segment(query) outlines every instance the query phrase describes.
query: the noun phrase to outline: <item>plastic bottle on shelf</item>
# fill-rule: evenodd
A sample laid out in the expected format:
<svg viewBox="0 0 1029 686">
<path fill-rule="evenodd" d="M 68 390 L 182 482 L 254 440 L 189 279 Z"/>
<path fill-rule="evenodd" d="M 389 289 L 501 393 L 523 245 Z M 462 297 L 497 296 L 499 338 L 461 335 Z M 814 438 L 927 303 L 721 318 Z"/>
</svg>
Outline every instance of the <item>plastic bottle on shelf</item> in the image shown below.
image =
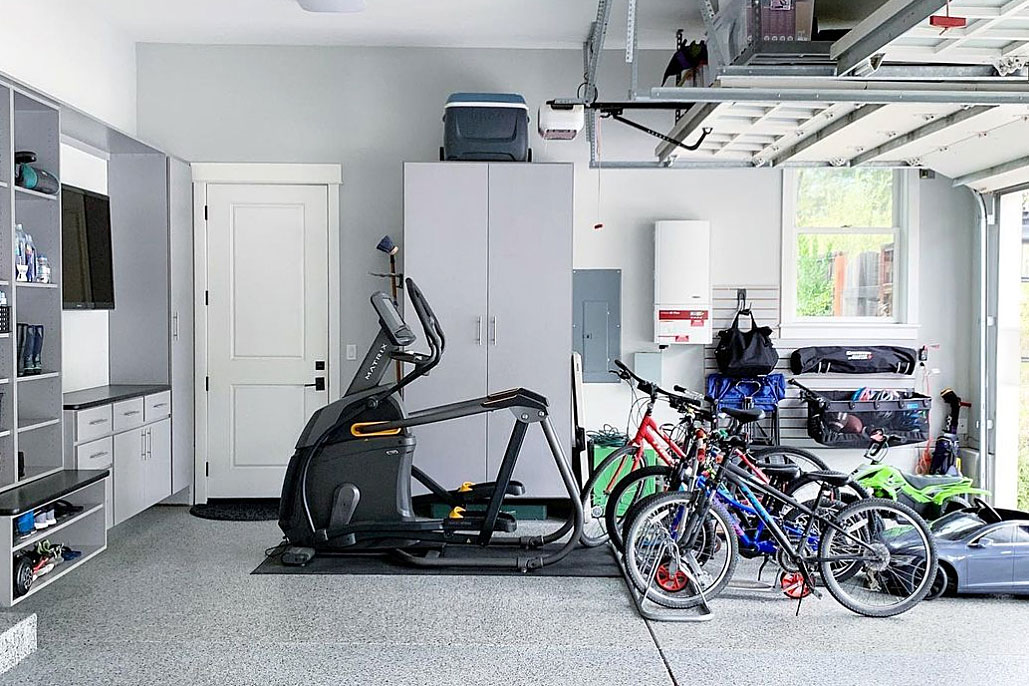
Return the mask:
<svg viewBox="0 0 1029 686">
<path fill-rule="evenodd" d="M 30 282 L 35 281 L 36 266 L 35 261 L 35 248 L 31 234 L 25 234 L 25 240 L 24 257 L 27 268 L 26 271 L 26 280 Z"/>
<path fill-rule="evenodd" d="M 26 260 L 26 248 L 27 242 L 25 233 L 22 224 L 18 223 L 15 228 L 15 257 L 16 281 L 28 281 L 28 264 Z"/>
<path fill-rule="evenodd" d="M 35 279 L 37 283 L 51 284 L 51 268 L 47 256 L 42 253 L 38 253 L 35 262 Z"/>
</svg>

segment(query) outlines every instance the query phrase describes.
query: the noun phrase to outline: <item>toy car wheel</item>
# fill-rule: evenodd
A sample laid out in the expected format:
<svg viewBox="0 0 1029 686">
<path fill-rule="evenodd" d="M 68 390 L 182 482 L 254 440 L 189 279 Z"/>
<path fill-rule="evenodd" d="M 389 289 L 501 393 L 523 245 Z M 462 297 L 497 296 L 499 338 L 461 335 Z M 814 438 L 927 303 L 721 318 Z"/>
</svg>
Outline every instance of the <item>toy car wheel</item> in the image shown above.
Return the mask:
<svg viewBox="0 0 1029 686">
<path fill-rule="evenodd" d="M 950 582 L 948 573 L 941 564 L 938 568 L 937 573 L 924 600 L 934 600 L 942 596 L 946 591 Z"/>
<path fill-rule="evenodd" d="M 14 578 L 14 594 L 16 598 L 26 594 L 30 590 L 33 580 L 33 565 L 28 556 L 22 555 L 15 561 Z"/>
</svg>

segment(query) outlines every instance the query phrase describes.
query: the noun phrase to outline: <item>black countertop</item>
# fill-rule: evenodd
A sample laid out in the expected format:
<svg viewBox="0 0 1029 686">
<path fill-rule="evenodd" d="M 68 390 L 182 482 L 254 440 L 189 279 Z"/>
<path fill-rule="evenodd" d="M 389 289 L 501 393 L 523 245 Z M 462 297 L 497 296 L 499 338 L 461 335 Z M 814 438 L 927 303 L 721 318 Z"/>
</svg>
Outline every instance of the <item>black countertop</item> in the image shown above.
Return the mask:
<svg viewBox="0 0 1029 686">
<path fill-rule="evenodd" d="M 0 494 L 0 516 L 14 516 L 31 511 L 47 502 L 55 500 L 92 483 L 99 481 L 110 474 L 109 470 L 65 470 L 12 489 Z"/>
<path fill-rule="evenodd" d="M 103 386 L 66 393 L 63 395 L 64 410 L 80 410 L 170 390 L 170 386 L 165 384 L 140 384 L 138 385 L 113 385 Z"/>
</svg>

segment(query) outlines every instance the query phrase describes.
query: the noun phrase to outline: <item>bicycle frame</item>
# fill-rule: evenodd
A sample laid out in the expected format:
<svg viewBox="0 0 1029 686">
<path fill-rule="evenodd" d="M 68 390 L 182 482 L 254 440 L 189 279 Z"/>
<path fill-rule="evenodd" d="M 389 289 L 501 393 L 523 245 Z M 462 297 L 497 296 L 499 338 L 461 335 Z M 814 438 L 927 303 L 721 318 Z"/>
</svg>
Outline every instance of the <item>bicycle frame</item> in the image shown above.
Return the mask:
<svg viewBox="0 0 1029 686">
<path fill-rule="evenodd" d="M 634 448 L 630 471 L 638 470 L 643 462 L 645 449 L 648 445 L 665 465 L 672 466 L 676 460 L 685 460 L 687 456 L 686 452 L 675 443 L 660 427 L 652 416 L 653 400 L 648 406 L 633 438 L 630 443 Z M 623 459 L 602 492 L 609 495 L 612 489 L 622 476 L 627 462 Z"/>
</svg>

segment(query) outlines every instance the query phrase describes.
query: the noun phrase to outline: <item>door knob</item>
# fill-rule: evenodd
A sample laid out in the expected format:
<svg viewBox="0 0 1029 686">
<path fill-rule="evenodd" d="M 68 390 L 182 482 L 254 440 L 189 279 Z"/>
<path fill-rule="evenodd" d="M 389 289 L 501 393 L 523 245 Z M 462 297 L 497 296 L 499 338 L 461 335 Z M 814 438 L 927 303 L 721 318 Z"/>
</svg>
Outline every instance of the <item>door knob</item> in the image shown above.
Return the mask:
<svg viewBox="0 0 1029 686">
<path fill-rule="evenodd" d="M 316 377 L 314 383 L 306 384 L 305 383 L 305 387 L 313 387 L 317 391 L 322 391 L 326 390 L 325 377 Z"/>
</svg>

